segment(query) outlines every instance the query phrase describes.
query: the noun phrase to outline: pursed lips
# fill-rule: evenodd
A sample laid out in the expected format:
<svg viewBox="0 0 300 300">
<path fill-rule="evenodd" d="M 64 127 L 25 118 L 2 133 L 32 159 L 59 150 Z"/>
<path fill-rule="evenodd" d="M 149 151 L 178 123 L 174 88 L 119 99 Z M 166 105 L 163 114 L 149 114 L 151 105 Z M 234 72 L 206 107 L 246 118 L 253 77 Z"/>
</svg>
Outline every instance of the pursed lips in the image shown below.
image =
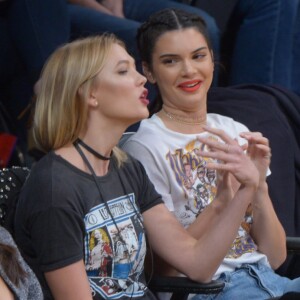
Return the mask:
<svg viewBox="0 0 300 300">
<path fill-rule="evenodd" d="M 145 88 L 140 97 L 141 102 L 147 105 L 148 105 L 150 101 L 147 99 L 148 94 L 148 90 L 146 89 Z"/>
</svg>

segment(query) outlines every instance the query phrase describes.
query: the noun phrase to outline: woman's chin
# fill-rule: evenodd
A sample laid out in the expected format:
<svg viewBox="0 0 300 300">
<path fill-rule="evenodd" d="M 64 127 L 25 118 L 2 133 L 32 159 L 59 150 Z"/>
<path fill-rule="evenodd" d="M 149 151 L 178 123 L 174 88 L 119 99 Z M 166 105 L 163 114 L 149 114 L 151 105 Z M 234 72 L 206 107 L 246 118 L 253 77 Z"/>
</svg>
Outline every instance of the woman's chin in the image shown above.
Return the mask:
<svg viewBox="0 0 300 300">
<path fill-rule="evenodd" d="M 147 109 L 147 112 L 143 112 L 129 119 L 127 125 L 128 123 L 128 127 L 129 127 L 143 120 L 148 118 L 149 117 L 149 113 Z"/>
<path fill-rule="evenodd" d="M 146 110 L 141 111 L 139 115 L 138 113 L 135 123 L 144 120 L 142 119 L 147 119 L 149 117 L 149 113 L 148 109 L 144 109 Z"/>
</svg>

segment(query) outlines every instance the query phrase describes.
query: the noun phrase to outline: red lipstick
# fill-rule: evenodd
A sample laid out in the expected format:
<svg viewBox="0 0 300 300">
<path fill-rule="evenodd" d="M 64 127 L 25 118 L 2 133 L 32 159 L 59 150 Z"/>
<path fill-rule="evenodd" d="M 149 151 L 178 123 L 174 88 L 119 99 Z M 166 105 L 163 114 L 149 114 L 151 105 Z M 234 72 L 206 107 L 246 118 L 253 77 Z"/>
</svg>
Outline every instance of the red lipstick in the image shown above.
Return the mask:
<svg viewBox="0 0 300 300">
<path fill-rule="evenodd" d="M 149 90 L 145 89 L 140 97 L 141 102 L 145 104 L 146 105 L 148 105 L 150 101 L 147 99 L 148 91 Z"/>
<path fill-rule="evenodd" d="M 186 81 L 179 84 L 178 87 L 184 91 L 186 92 L 190 92 L 191 93 L 196 91 L 200 88 L 202 81 L 200 80 L 189 80 L 191 81 Z"/>
</svg>

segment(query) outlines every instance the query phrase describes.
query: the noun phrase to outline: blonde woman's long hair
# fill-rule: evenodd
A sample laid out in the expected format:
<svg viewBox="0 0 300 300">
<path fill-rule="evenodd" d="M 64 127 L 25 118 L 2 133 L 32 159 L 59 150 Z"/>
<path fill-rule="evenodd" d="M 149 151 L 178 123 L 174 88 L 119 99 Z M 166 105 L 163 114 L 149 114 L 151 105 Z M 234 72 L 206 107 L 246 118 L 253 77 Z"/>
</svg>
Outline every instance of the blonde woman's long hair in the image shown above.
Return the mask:
<svg viewBox="0 0 300 300">
<path fill-rule="evenodd" d="M 116 43 L 125 48 L 124 43 L 118 39 L 112 34 L 105 34 L 103 35 L 90 37 L 74 41 L 59 48 L 50 56 L 42 72 L 39 90 L 36 101 L 33 122 L 33 136 L 39 148 L 46 152 L 57 149 L 74 142 L 85 128 L 87 121 L 88 109 L 86 100 L 88 96 L 94 80 L 96 76 L 102 69 L 112 45 Z M 126 159 L 126 154 L 116 147 L 112 150 L 120 163 Z"/>
</svg>

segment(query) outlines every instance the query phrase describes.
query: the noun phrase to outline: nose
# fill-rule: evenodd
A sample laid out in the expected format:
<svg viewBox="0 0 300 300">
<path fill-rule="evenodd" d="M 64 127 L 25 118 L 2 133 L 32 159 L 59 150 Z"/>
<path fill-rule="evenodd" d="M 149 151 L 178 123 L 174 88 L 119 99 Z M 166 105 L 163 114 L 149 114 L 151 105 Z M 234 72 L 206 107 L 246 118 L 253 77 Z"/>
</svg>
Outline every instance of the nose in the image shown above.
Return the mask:
<svg viewBox="0 0 300 300">
<path fill-rule="evenodd" d="M 145 85 L 147 81 L 146 77 L 137 71 L 136 70 L 137 75 L 137 79 L 138 85 Z"/>
<path fill-rule="evenodd" d="M 185 76 L 189 76 L 195 73 L 196 70 L 193 64 L 193 61 L 189 60 L 184 60 L 182 63 L 182 75 Z"/>
</svg>

